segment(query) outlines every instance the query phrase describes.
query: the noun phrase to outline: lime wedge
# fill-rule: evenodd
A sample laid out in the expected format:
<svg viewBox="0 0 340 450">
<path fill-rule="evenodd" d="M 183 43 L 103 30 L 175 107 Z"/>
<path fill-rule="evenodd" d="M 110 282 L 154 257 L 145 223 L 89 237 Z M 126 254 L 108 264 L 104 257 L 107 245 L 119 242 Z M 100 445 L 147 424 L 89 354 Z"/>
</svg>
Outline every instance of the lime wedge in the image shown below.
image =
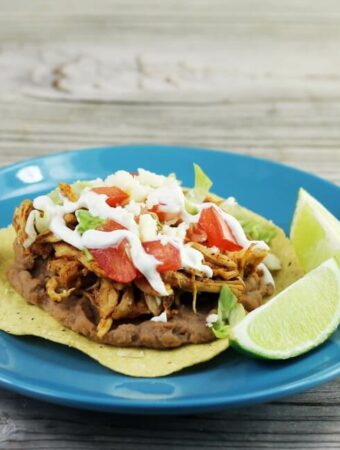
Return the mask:
<svg viewBox="0 0 340 450">
<path fill-rule="evenodd" d="M 231 345 L 246 352 L 259 357 L 270 359 L 285 359 L 302 354 L 321 344 L 337 329 L 340 321 L 340 269 L 334 259 L 330 259 L 288 287 L 264 305 L 250 313 L 237 325 L 231 331 Z"/>
<path fill-rule="evenodd" d="M 292 223 L 290 237 L 301 264 L 306 272 L 310 271 L 326 260 L 331 257 L 335 257 L 340 265 L 340 223 L 324 206 L 308 193 L 304 190 L 300 189 L 297 203 Z"/>
</svg>

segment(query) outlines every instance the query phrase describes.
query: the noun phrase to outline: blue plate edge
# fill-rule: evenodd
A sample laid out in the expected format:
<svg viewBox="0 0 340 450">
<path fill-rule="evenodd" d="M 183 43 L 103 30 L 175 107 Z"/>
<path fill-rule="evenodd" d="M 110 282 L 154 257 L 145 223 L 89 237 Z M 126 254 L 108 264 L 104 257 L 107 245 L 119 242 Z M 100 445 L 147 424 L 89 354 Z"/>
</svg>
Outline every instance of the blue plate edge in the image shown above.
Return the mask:
<svg viewBox="0 0 340 450">
<path fill-rule="evenodd" d="M 80 401 L 78 395 L 72 396 L 63 394 L 63 397 L 56 397 L 54 389 L 38 389 L 34 386 L 30 387 L 29 384 L 21 383 L 14 383 L 4 377 L 0 377 L 0 387 L 22 395 L 26 395 L 32 398 L 46 402 L 61 405 L 65 405 L 81 409 L 90 410 L 137 415 L 141 413 L 151 415 L 156 413 L 164 415 L 168 414 L 173 415 L 182 415 L 197 412 L 201 413 L 233 409 L 241 407 L 267 403 L 300 393 L 335 379 L 340 376 L 340 363 L 332 372 L 326 371 L 321 377 L 320 372 L 307 379 L 285 385 L 283 390 L 273 392 L 273 389 L 257 391 L 255 395 L 242 397 L 241 395 L 236 399 L 230 402 L 230 399 L 217 401 L 215 398 L 204 401 L 200 399 L 196 401 L 190 400 L 190 405 L 183 405 L 181 400 L 174 401 L 167 399 L 165 405 L 160 401 L 144 401 L 139 400 L 135 403 L 130 399 L 122 400 L 114 397 L 114 404 L 112 404 L 112 398 L 108 397 L 107 401 L 103 401 L 99 404 L 92 396 L 88 397 L 83 396 Z M 153 378 L 156 380 L 161 378 Z"/>
</svg>

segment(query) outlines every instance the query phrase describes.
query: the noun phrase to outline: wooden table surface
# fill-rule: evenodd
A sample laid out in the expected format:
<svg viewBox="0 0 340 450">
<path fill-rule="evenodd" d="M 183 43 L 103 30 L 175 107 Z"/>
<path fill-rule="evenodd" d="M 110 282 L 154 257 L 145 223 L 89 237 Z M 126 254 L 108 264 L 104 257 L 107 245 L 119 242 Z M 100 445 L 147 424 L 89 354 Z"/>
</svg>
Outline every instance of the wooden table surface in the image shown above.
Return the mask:
<svg viewBox="0 0 340 450">
<path fill-rule="evenodd" d="M 336 183 L 340 183 L 340 3 L 336 0 L 312 2 L 306 0 L 278 2 L 274 0 L 193 0 L 179 1 L 139 0 L 92 1 L 88 0 L 28 1 L 0 0 L 0 165 L 59 150 L 114 144 L 143 143 L 181 144 L 233 150 L 242 153 L 270 158 L 310 171 Z M 269 404 L 219 413 L 184 417 L 131 417 L 87 412 L 46 404 L 1 390 L 0 399 L 0 449 L 46 449 L 170 449 L 219 448 L 242 449 L 340 449 L 340 379 L 303 394 Z"/>
</svg>

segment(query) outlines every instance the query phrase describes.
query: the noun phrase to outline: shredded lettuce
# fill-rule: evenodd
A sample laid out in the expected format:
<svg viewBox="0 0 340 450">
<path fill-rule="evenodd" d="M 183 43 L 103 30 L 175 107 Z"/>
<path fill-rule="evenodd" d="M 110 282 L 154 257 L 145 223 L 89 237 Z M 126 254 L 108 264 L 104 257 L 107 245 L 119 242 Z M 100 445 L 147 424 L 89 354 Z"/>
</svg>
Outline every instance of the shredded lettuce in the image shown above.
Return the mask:
<svg viewBox="0 0 340 450">
<path fill-rule="evenodd" d="M 218 316 L 221 321 L 225 321 L 228 320 L 230 313 L 237 303 L 237 299 L 236 297 L 231 290 L 227 285 L 224 285 L 221 290 L 220 293 L 218 301 Z"/>
<path fill-rule="evenodd" d="M 91 261 L 93 258 L 91 254 L 87 248 L 85 247 L 83 247 L 82 251 L 87 261 Z"/>
<path fill-rule="evenodd" d="M 276 231 L 274 227 L 267 224 L 259 223 L 254 220 L 250 219 L 244 219 L 240 218 L 239 221 L 243 229 L 250 240 L 257 240 L 264 241 L 268 243 L 275 237 Z"/>
<path fill-rule="evenodd" d="M 63 204 L 63 200 L 61 196 L 59 188 L 55 188 L 55 189 L 48 194 L 48 195 L 51 199 L 56 205 L 61 205 Z"/>
<path fill-rule="evenodd" d="M 228 286 L 224 285 L 221 290 L 218 301 L 218 312 L 217 310 L 218 320 L 213 323 L 212 330 L 215 335 L 218 339 L 226 338 L 229 336 L 230 328 L 243 319 L 246 313 L 242 305 L 238 303 L 236 297 Z"/>
<path fill-rule="evenodd" d="M 228 338 L 229 336 L 230 330 L 230 326 L 220 322 L 218 321 L 213 324 L 212 330 L 216 338 L 221 339 Z"/>
<path fill-rule="evenodd" d="M 85 188 L 94 186 L 93 185 L 93 182 L 89 181 L 77 181 L 72 184 L 71 185 L 72 189 L 75 194 L 80 195 Z"/>
<path fill-rule="evenodd" d="M 194 190 L 194 194 L 197 201 L 202 202 L 208 193 L 213 184 L 211 180 L 204 172 L 199 165 L 198 165 L 194 163 L 195 181 Z"/>
<path fill-rule="evenodd" d="M 199 211 L 197 207 L 192 201 L 188 200 L 188 198 L 185 198 L 185 208 L 188 213 L 192 215 L 194 215 L 198 213 Z"/>
<path fill-rule="evenodd" d="M 72 189 L 75 194 L 80 195 L 85 188 L 90 187 L 94 184 L 90 181 L 77 181 L 70 185 Z M 51 199 L 56 205 L 61 205 L 63 204 L 63 200 L 62 196 L 58 187 L 51 191 L 48 195 Z"/>
<path fill-rule="evenodd" d="M 100 226 L 104 224 L 106 220 L 96 216 L 91 215 L 87 210 L 84 210 L 80 209 L 75 212 L 78 222 L 78 226 L 77 224 L 76 231 L 81 235 L 88 230 L 95 229 Z"/>
<path fill-rule="evenodd" d="M 185 208 L 189 214 L 197 214 L 198 210 L 194 203 L 200 203 L 204 200 L 213 184 L 211 180 L 204 172 L 199 165 L 194 163 L 194 167 L 195 179 L 194 188 L 189 191 L 185 203 Z"/>
</svg>

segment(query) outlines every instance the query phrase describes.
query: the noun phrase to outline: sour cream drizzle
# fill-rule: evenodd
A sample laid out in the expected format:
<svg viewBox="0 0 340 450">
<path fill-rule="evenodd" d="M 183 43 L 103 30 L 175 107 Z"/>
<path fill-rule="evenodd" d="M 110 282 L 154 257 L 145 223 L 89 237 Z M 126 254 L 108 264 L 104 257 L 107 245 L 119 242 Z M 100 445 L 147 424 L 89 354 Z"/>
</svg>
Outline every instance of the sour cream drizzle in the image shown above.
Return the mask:
<svg viewBox="0 0 340 450">
<path fill-rule="evenodd" d="M 273 277 L 271 273 L 264 263 L 260 263 L 257 267 L 258 267 L 258 269 L 262 270 L 263 274 L 262 277 L 264 283 L 273 285 L 275 288 L 275 283 Z"/>
<path fill-rule="evenodd" d="M 193 223 L 198 223 L 201 211 L 205 208 L 214 207 L 227 223 L 240 246 L 247 248 L 253 243 L 262 248 L 269 249 L 263 241 L 249 241 L 237 219 L 227 213 L 213 203 L 204 203 L 197 205 L 198 214 L 190 215 L 185 209 L 185 196 L 177 180 L 173 178 L 161 176 L 139 169 L 139 175 L 134 177 L 127 172 L 120 171 L 108 177 L 105 181 L 95 180 L 92 184 L 99 185 L 115 185 L 129 192 L 131 199 L 130 203 L 124 207 L 110 207 L 106 202 L 107 196 L 103 194 L 98 194 L 90 190 L 90 187 L 85 188 L 76 202 L 72 202 L 61 196 L 63 203 L 59 205 L 54 203 L 48 195 L 40 196 L 33 201 L 34 210 L 30 213 L 26 225 L 26 231 L 29 236 L 24 245 L 30 246 L 37 236 L 34 225 L 38 211 L 43 211 L 47 221 L 47 226 L 57 238 L 81 250 L 85 248 L 94 249 L 102 249 L 117 246 L 123 238 L 128 240 L 130 248 L 130 254 L 133 264 L 146 278 L 152 287 L 161 295 L 168 295 L 164 284 L 160 275 L 157 271 L 157 266 L 161 263 L 154 257 L 146 253 L 143 247 L 141 229 L 134 217 L 146 206 L 149 209 L 158 204 L 161 211 L 178 214 L 183 221 L 178 227 L 165 226 L 164 231 L 156 234 L 155 238 L 164 243 L 170 243 L 179 250 L 182 267 L 194 269 L 203 273 L 208 277 L 212 277 L 213 273 L 211 268 L 203 263 L 204 257 L 199 251 L 184 243 L 185 231 Z M 87 209 L 91 215 L 98 216 L 103 219 L 112 219 L 126 229 L 108 232 L 96 230 L 88 230 L 82 235 L 76 230 L 68 228 L 64 219 L 65 214 L 72 213 L 81 208 Z"/>
</svg>

